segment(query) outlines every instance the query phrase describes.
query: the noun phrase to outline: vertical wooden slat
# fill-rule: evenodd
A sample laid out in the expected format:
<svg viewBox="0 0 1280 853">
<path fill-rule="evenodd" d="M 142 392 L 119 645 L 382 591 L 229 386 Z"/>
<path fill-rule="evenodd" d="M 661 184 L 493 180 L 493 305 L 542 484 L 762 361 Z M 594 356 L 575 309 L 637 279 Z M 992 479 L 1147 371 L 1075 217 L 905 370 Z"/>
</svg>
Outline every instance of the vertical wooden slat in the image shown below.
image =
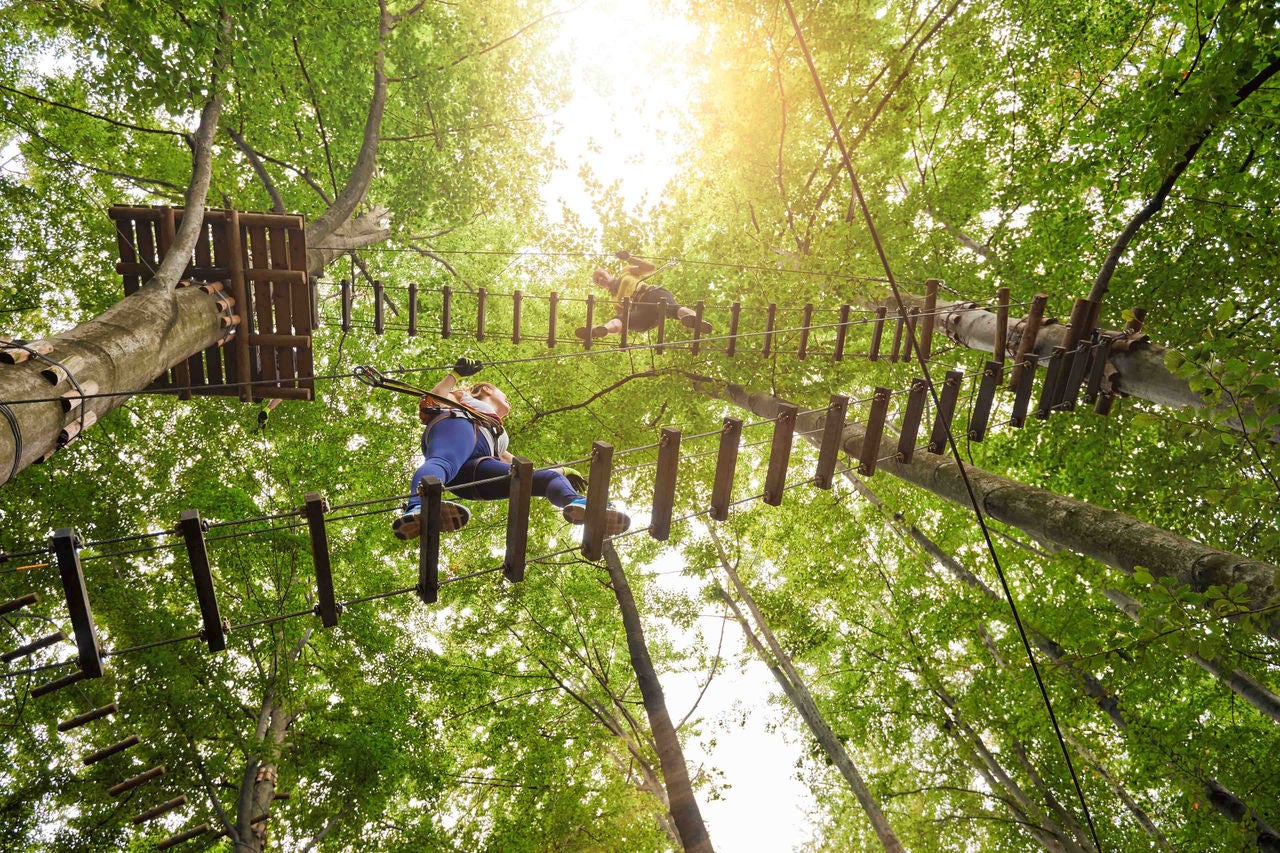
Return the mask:
<svg viewBox="0 0 1280 853">
<path fill-rule="evenodd" d="M 941 281 L 937 279 L 927 279 L 925 283 L 926 287 L 926 293 L 922 321 L 919 325 L 919 340 L 918 349 L 921 358 L 926 361 L 930 359 L 932 351 L 932 341 L 935 325 L 935 317 L 938 291 Z"/>
<path fill-rule="evenodd" d="M 710 515 L 712 519 L 723 521 L 728 518 L 728 507 L 730 503 L 743 423 L 739 418 L 724 418 L 719 446 L 711 500 Z"/>
<path fill-rule="evenodd" d="M 1068 385 L 1071 375 L 1077 371 L 1076 362 L 1084 357 L 1079 348 L 1079 343 L 1085 339 L 1085 325 L 1093 304 L 1082 298 L 1074 301 L 1063 343 L 1065 352 L 1060 370 L 1053 388 L 1050 404 L 1054 410 L 1064 411 L 1068 408 L 1065 404 L 1068 392 Z"/>
<path fill-rule="evenodd" d="M 1088 379 L 1084 396 L 1084 403 L 1089 404 L 1095 403 L 1099 395 L 1113 339 L 1110 335 L 1103 335 L 1093 349 Z"/>
<path fill-rule="evenodd" d="M 116 231 L 118 252 L 121 262 L 126 265 L 131 265 L 140 263 L 135 249 L 135 221 L 122 212 L 117 214 L 113 208 L 112 215 Z M 129 273 L 122 274 L 125 296 L 131 295 L 140 288 L 140 279 L 137 274 Z"/>
<path fill-rule="evenodd" d="M 319 493 L 311 492 L 305 495 L 304 512 L 307 518 L 313 561 L 317 583 L 317 612 L 321 619 L 323 627 L 328 628 L 336 626 L 339 620 L 332 575 L 332 570 L 325 518 L 327 503 Z"/>
<path fill-rule="evenodd" d="M 593 294 L 589 294 L 586 298 L 586 319 L 585 323 L 586 333 L 584 337 L 583 344 L 585 350 L 589 350 L 592 348 L 594 321 L 595 298 Z"/>
<path fill-rule="evenodd" d="M 928 386 L 926 380 L 918 377 L 912 380 L 908 393 L 907 403 L 903 415 L 896 458 L 899 462 L 909 463 L 913 458 L 918 440 L 919 430 L 928 393 Z"/>
<path fill-rule="evenodd" d="M 521 328 L 522 314 L 522 291 L 517 289 L 512 293 L 513 307 L 512 340 L 513 344 L 520 344 L 522 340 Z"/>
<path fill-rule="evenodd" d="M 659 355 L 664 354 L 666 347 L 664 346 L 665 340 L 665 331 L 667 318 L 665 310 L 658 310 L 658 322 L 656 328 L 657 335 L 655 349 L 655 353 Z"/>
<path fill-rule="evenodd" d="M 312 322 L 311 307 L 314 303 L 316 286 L 314 277 L 304 277 L 286 285 L 290 291 L 292 333 L 299 336 L 310 335 L 315 326 Z M 297 380 L 296 387 L 309 389 L 312 393 L 308 395 L 308 399 L 314 399 L 314 361 L 310 344 L 293 347 L 293 361 Z M 300 228 L 287 228 L 285 232 L 287 239 L 289 269 L 305 273 L 307 269 L 305 231 Z M 289 333 L 289 329 L 281 329 L 282 333 Z"/>
<path fill-rule="evenodd" d="M 136 225 L 137 242 L 136 247 L 139 259 L 150 271 L 146 277 L 148 281 L 152 278 L 159 264 L 159 260 L 156 251 L 154 232 L 154 220 L 137 220 Z"/>
<path fill-rule="evenodd" d="M 869 477 L 874 475 L 878 462 L 878 456 L 891 394 L 890 390 L 883 386 L 877 386 L 874 391 L 863 440 L 858 471 L 861 475 Z"/>
<path fill-rule="evenodd" d="M 340 281 L 341 326 L 343 332 L 350 332 L 351 328 L 352 300 L 352 290 L 351 281 L 344 279 Z"/>
<path fill-rule="evenodd" d="M 380 279 L 375 279 L 373 283 L 373 296 L 375 305 L 374 316 L 374 328 L 375 334 L 380 336 L 384 334 L 385 330 L 385 317 L 384 302 L 385 296 L 384 285 Z"/>
<path fill-rule="evenodd" d="M 557 344 L 557 326 L 559 297 L 558 292 L 553 291 L 550 295 L 549 300 L 549 322 L 547 340 L 547 344 L 548 348 L 554 348 Z"/>
<path fill-rule="evenodd" d="M 157 223 L 159 256 L 162 260 L 167 254 L 175 238 L 176 228 L 174 208 L 166 206 L 161 209 L 161 215 Z M 200 360 L 198 356 L 180 362 L 172 367 L 173 384 L 179 388 L 178 397 L 186 401 L 192 398 L 192 376 L 191 361 L 199 364 Z M 181 276 L 185 279 L 191 265 L 188 263 Z"/>
<path fill-rule="evenodd" d="M 665 541 L 669 538 L 678 474 L 681 430 L 673 428 L 662 428 L 660 436 L 649 532 L 652 538 L 659 541 Z"/>
<path fill-rule="evenodd" d="M 803 309 L 801 334 L 797 352 L 797 358 L 803 361 L 806 357 L 811 328 L 813 312 L 813 307 L 812 303 L 806 303 Z"/>
<path fill-rule="evenodd" d="M 63 588 L 77 646 L 80 670 L 89 678 L 97 678 L 102 676 L 102 658 L 79 558 L 79 539 L 72 528 L 58 528 L 53 535 L 51 543 Z"/>
<path fill-rule="evenodd" d="M 513 459 L 510 470 L 511 476 L 508 505 L 503 573 L 507 580 L 514 583 L 524 581 L 527 556 L 528 533 L 532 484 L 534 468 L 530 460 L 518 456 Z"/>
<path fill-rule="evenodd" d="M 919 308 L 912 307 L 909 311 L 904 337 L 903 352 L 901 357 L 901 361 L 910 363 L 913 359 L 913 355 L 919 322 Z"/>
<path fill-rule="evenodd" d="M 999 287 L 997 293 L 996 328 L 995 333 L 993 359 L 1003 367 L 1006 360 L 1008 345 L 1008 316 L 1010 296 L 1010 289 L 1006 287 Z"/>
<path fill-rule="evenodd" d="M 731 357 L 736 356 L 741 306 L 740 302 L 734 301 L 730 307 L 730 321 L 728 333 L 729 337 L 726 349 L 727 355 Z"/>
<path fill-rule="evenodd" d="M 828 410 L 825 416 L 824 426 L 814 480 L 815 485 L 822 489 L 832 489 L 834 473 L 843 436 L 849 400 L 845 395 L 831 394 Z"/>
<path fill-rule="evenodd" d="M 251 317 L 243 315 L 250 323 L 249 330 L 256 333 L 273 331 L 274 286 L 272 282 L 253 280 L 252 285 L 254 310 Z M 270 252 L 266 226 L 251 224 L 246 226 L 248 238 L 244 246 L 250 254 L 245 260 L 245 269 L 270 269 Z M 260 372 L 259 378 L 266 380 L 277 380 L 280 375 L 275 348 L 270 346 L 255 346 L 257 366 Z M 254 396 L 260 396 L 265 389 L 259 385 Z"/>
<path fill-rule="evenodd" d="M 996 390 L 1002 378 L 1003 367 L 1001 362 L 993 359 L 987 362 L 984 368 L 969 424 L 968 436 L 971 440 L 980 442 L 984 439 L 993 403 Z"/>
<path fill-rule="evenodd" d="M 407 300 L 408 302 L 408 337 L 416 337 L 418 333 L 418 286 L 416 281 L 409 281 L 408 286 Z"/>
<path fill-rule="evenodd" d="M 1016 390 L 1020 387 L 1022 374 L 1029 360 L 1033 366 L 1037 360 L 1027 358 L 1036 342 L 1046 306 L 1048 298 L 1047 294 L 1040 293 L 1035 295 L 1026 317 L 1023 322 L 1018 346 L 1014 359 L 1014 366 L 1009 379 L 1009 388 Z M 1030 368 L 1034 373 L 1034 366 Z"/>
<path fill-rule="evenodd" d="M 202 637 L 208 644 L 210 651 L 216 652 L 225 649 L 226 643 L 204 537 L 204 526 L 196 509 L 182 511 L 180 515 L 179 528 L 187 550 L 203 624 Z"/>
<path fill-rule="evenodd" d="M 693 342 L 691 348 L 691 353 L 697 355 L 700 350 L 700 342 L 702 334 L 701 326 L 705 309 L 705 302 L 699 299 L 695 304 L 695 321 L 693 331 Z"/>
<path fill-rule="evenodd" d="M 438 477 L 427 476 L 420 485 L 419 492 L 421 499 L 420 510 L 419 575 L 417 593 L 420 599 L 427 604 L 435 603 L 438 599 L 439 581 L 439 552 L 441 529 L 440 517 L 443 486 Z"/>
<path fill-rule="evenodd" d="M 1048 420 L 1052 414 L 1055 406 L 1055 394 L 1058 378 L 1061 373 L 1066 350 L 1061 345 L 1053 348 L 1052 355 L 1047 366 L 1039 400 L 1035 413 L 1035 417 L 1042 420 Z"/>
<path fill-rule="evenodd" d="M 221 243 L 225 246 L 227 256 L 224 260 L 229 269 L 229 279 L 233 297 L 236 302 L 236 311 L 241 317 L 241 327 L 233 340 L 235 376 L 230 377 L 238 386 L 238 398 L 243 402 L 251 402 L 253 398 L 253 388 L 250 384 L 253 378 L 253 365 L 248 341 L 250 320 L 253 309 L 245 279 L 243 261 L 244 249 L 241 243 L 241 229 L 238 218 L 238 210 L 229 210 L 222 227 L 223 231 Z"/>
<path fill-rule="evenodd" d="M 593 561 L 601 559 L 612 466 L 613 446 L 603 441 L 594 441 L 592 449 L 589 476 L 590 487 L 588 491 L 583 536 L 582 553 L 585 558 Z"/>
<path fill-rule="evenodd" d="M 631 301 L 629 297 L 623 297 L 620 299 L 621 309 L 621 327 L 619 344 L 621 348 L 627 348 L 628 344 L 630 318 L 631 312 Z"/>
<path fill-rule="evenodd" d="M 869 360 L 873 362 L 878 361 L 883 338 L 885 318 L 887 314 L 887 308 L 883 306 L 876 308 L 875 316 L 876 318 L 873 325 L 873 333 L 868 356 Z"/>
<path fill-rule="evenodd" d="M 778 415 L 775 419 L 769 461 L 765 479 L 763 502 L 768 505 L 777 506 L 781 504 L 793 441 L 795 423 L 798 409 L 794 404 L 785 403 L 780 405 Z"/>
<path fill-rule="evenodd" d="M 1077 345 L 1069 370 L 1065 371 L 1067 375 L 1059 406 L 1064 411 L 1072 411 L 1076 408 L 1081 386 L 1084 380 L 1086 370 L 1089 364 L 1089 358 L 1092 351 L 1092 342 L 1088 340 L 1080 340 Z"/>
<path fill-rule="evenodd" d="M 836 331 L 835 344 L 833 356 L 833 361 L 841 361 L 843 358 L 847 335 L 851 306 L 845 303 L 839 310 L 839 318 Z"/>
<path fill-rule="evenodd" d="M 769 303 L 767 308 L 766 319 L 766 327 L 762 352 L 762 356 L 766 358 L 771 354 L 772 341 L 776 320 L 777 307 L 775 303 Z"/>
<path fill-rule="evenodd" d="M 487 296 L 487 288 L 483 287 L 479 287 L 477 293 L 477 319 L 475 335 L 477 341 L 484 341 L 486 332 Z"/>
<path fill-rule="evenodd" d="M 1028 357 L 1019 378 L 1018 384 L 1015 389 L 1015 398 L 1009 424 L 1015 428 L 1020 428 L 1024 426 L 1032 392 L 1035 375 L 1035 357 Z"/>
<path fill-rule="evenodd" d="M 951 370 L 946 373 L 939 399 L 938 410 L 935 415 L 930 442 L 926 451 L 935 454 L 943 454 L 948 446 L 948 438 L 951 434 L 955 411 L 963 376 L 960 370 Z"/>
<path fill-rule="evenodd" d="M 896 316 L 892 346 L 889 359 L 890 363 L 895 363 L 900 360 L 900 356 L 906 320 L 906 313 L 900 311 Z"/>
<path fill-rule="evenodd" d="M 310 322 L 309 329 L 314 330 L 319 328 L 321 324 L 319 293 L 319 277 L 315 276 L 308 276 L 308 287 L 310 307 Z M 313 370 L 308 372 L 313 374 Z"/>
<path fill-rule="evenodd" d="M 451 328 L 452 290 L 447 284 L 441 287 L 442 300 L 441 323 L 441 336 L 444 340 L 450 338 L 452 330 Z"/>
</svg>

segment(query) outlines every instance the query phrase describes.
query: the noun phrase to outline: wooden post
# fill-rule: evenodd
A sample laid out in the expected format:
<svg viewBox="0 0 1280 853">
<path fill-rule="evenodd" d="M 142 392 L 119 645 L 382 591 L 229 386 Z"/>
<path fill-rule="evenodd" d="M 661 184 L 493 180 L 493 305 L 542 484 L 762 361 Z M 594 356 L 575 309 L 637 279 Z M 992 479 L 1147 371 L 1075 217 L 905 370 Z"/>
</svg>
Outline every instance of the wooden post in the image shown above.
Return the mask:
<svg viewBox="0 0 1280 853">
<path fill-rule="evenodd" d="M 52 538 L 52 548 L 54 552 L 78 649 L 80 670 L 85 678 L 97 678 L 102 676 L 102 657 L 79 559 L 79 540 L 72 528 L 58 528 Z"/>
<path fill-rule="evenodd" d="M 775 419 L 769 462 L 765 479 L 763 502 L 768 505 L 777 506 L 781 504 L 793 441 L 794 429 L 798 408 L 791 403 L 783 403 L 779 408 L 779 413 Z"/>
<path fill-rule="evenodd" d="M 532 483 L 534 470 L 531 460 L 518 456 L 513 459 L 510 469 L 511 477 L 509 493 L 503 573 L 507 580 L 514 583 L 523 581 L 526 568 L 528 533 Z"/>
<path fill-rule="evenodd" d="M 115 713 L 118 707 L 114 702 L 73 717 L 59 723 L 57 727 L 59 732 L 66 732 Z"/>
<path fill-rule="evenodd" d="M 891 393 L 889 389 L 883 386 L 876 386 L 867 422 L 858 472 L 862 475 L 869 477 L 874 475 L 878 461 L 877 456 L 882 436 Z"/>
<path fill-rule="evenodd" d="M 930 442 L 926 451 L 935 454 L 941 454 L 946 451 L 948 444 L 948 437 L 951 433 L 951 427 L 954 421 L 954 414 L 964 374 L 958 370 L 951 370 L 946 373 L 933 425 Z"/>
<path fill-rule="evenodd" d="M 901 425 L 899 442 L 896 457 L 899 462 L 908 463 L 912 460 L 918 439 L 919 429 L 927 397 L 928 384 L 924 378 L 914 378 L 911 383 Z"/>
<path fill-rule="evenodd" d="M 141 739 L 137 734 L 133 734 L 115 743 L 86 755 L 83 760 L 83 766 L 89 766 L 99 762 L 139 744 Z"/>
<path fill-rule="evenodd" d="M 1062 369 L 1065 352 L 1065 347 L 1058 346 L 1054 349 L 1048 365 L 1035 415 L 1038 419 L 1048 420 L 1053 412 L 1057 382 Z"/>
<path fill-rule="evenodd" d="M 137 825 L 151 820 L 186 804 L 187 798 L 184 794 L 180 796 L 160 804 L 144 811 L 135 816 L 132 820 L 133 824 Z"/>
<path fill-rule="evenodd" d="M 934 330 L 938 289 L 942 282 L 937 279 L 927 279 L 925 283 L 926 289 L 925 303 L 923 311 L 923 321 L 920 325 L 920 337 L 918 348 L 920 357 L 927 362 L 931 356 L 932 341 Z"/>
<path fill-rule="evenodd" d="M 522 292 L 518 289 L 512 293 L 513 305 L 513 324 L 512 343 L 517 345 L 521 343 L 522 338 L 521 331 L 522 309 Z"/>
<path fill-rule="evenodd" d="M 373 285 L 373 290 L 375 305 L 374 316 L 375 334 L 380 336 L 384 334 L 385 330 L 385 313 L 384 309 L 385 291 L 384 285 L 380 279 L 375 279 Z"/>
<path fill-rule="evenodd" d="M 773 333 L 775 326 L 777 307 L 775 303 L 769 303 L 767 308 L 766 327 L 762 352 L 763 357 L 768 358 L 771 353 L 771 349 Z"/>
<path fill-rule="evenodd" d="M 408 306 L 408 337 L 416 337 L 418 332 L 418 306 L 417 299 L 418 287 L 415 281 L 408 282 L 408 292 L 407 296 Z"/>
<path fill-rule="evenodd" d="M 714 477 L 710 511 L 711 518 L 720 521 L 726 520 L 728 516 L 728 507 L 731 500 L 732 489 L 743 423 L 739 418 L 724 418 Z"/>
<path fill-rule="evenodd" d="M 251 364 L 248 334 L 251 330 L 247 324 L 252 315 L 244 273 L 244 249 L 238 211 L 233 209 L 227 212 L 227 218 L 224 224 L 232 295 L 246 321 L 246 325 L 236 337 L 234 343 L 236 382 L 238 386 L 239 399 L 243 402 L 252 402 L 253 396 L 251 381 Z"/>
<path fill-rule="evenodd" d="M 665 541 L 669 538 L 677 481 L 681 430 L 673 428 L 663 428 L 660 435 L 649 533 L 652 538 L 659 541 Z"/>
<path fill-rule="evenodd" d="M 829 402 L 829 407 L 826 415 L 814 480 L 815 485 L 822 489 L 832 489 L 834 472 L 843 435 L 849 399 L 843 395 L 831 394 Z"/>
<path fill-rule="evenodd" d="M 850 306 L 844 303 L 839 310 L 839 318 L 836 333 L 833 360 L 838 362 L 843 359 L 850 313 Z"/>
<path fill-rule="evenodd" d="M 341 327 L 343 332 L 350 332 L 351 328 L 352 300 L 352 286 L 349 280 L 343 279 L 340 283 L 340 291 Z"/>
<path fill-rule="evenodd" d="M 305 495 L 304 513 L 307 519 L 313 560 L 317 583 L 317 602 L 316 611 L 321 619 L 323 627 L 330 628 L 338 625 L 339 617 L 335 596 L 328 539 L 324 513 L 328 510 L 327 501 L 318 493 L 312 492 Z"/>
<path fill-rule="evenodd" d="M 439 586 L 439 549 L 441 529 L 441 506 L 443 486 L 438 477 L 426 476 L 419 487 L 420 503 L 420 521 L 421 527 L 419 555 L 419 576 L 417 594 L 424 603 L 431 604 L 437 602 Z"/>
<path fill-rule="evenodd" d="M 451 338 L 451 302 L 452 290 L 449 285 L 444 285 L 441 289 L 442 300 L 441 321 L 441 338 L 446 339 Z"/>
<path fill-rule="evenodd" d="M 873 362 L 878 361 L 883 337 L 885 320 L 887 313 L 886 307 L 881 306 L 876 309 L 874 322 L 872 339 L 868 355 L 869 361 Z"/>
<path fill-rule="evenodd" d="M 729 357 L 736 355 L 739 324 L 741 307 L 740 303 L 735 301 L 730 307 L 730 323 L 728 333 L 729 337 L 726 349 L 726 352 Z"/>
<path fill-rule="evenodd" d="M 475 336 L 477 341 L 484 341 L 486 332 L 487 294 L 487 288 L 483 287 L 479 287 L 477 293 L 477 318 Z"/>
<path fill-rule="evenodd" d="M 585 350 L 590 350 L 592 346 L 593 336 L 595 299 L 594 294 L 589 294 L 586 298 L 586 324 L 585 322 L 586 333 L 584 337 L 583 344 Z"/>
<path fill-rule="evenodd" d="M 698 300 L 695 304 L 695 322 L 693 330 L 693 342 L 691 348 L 691 353 L 697 355 L 700 350 L 700 341 L 702 333 L 701 328 L 705 308 L 705 304 L 704 300 Z"/>
<path fill-rule="evenodd" d="M 805 360 L 807 353 L 807 348 L 810 335 L 813 312 L 813 307 L 812 303 L 806 303 L 803 310 L 801 335 L 797 353 L 797 358 L 801 360 Z"/>
<path fill-rule="evenodd" d="M 631 310 L 631 301 L 629 297 L 622 297 L 620 301 L 622 309 L 621 314 L 622 325 L 620 335 L 620 347 L 624 349 L 628 347 L 629 326 Z"/>
<path fill-rule="evenodd" d="M 217 602 L 204 535 L 206 528 L 196 509 L 182 511 L 180 515 L 179 530 L 184 540 L 187 550 L 203 624 L 201 635 L 213 653 L 226 649 L 226 640 Z"/>
<path fill-rule="evenodd" d="M 1048 298 L 1047 294 L 1040 293 L 1035 295 L 1026 318 L 1023 322 L 1019 343 L 1014 359 L 1014 366 L 1009 379 L 1009 388 L 1015 390 L 1020 387 L 1021 375 L 1029 359 L 1032 365 L 1030 369 L 1034 371 L 1037 360 L 1033 358 L 1028 358 L 1034 347 L 1047 303 Z"/>
<path fill-rule="evenodd" d="M 549 321 L 547 341 L 548 348 L 554 348 L 557 344 L 557 318 L 559 298 L 558 292 L 552 291 L 549 297 Z"/>
<path fill-rule="evenodd" d="M 588 560 L 594 561 L 601 559 L 605 528 L 606 513 L 612 465 L 613 446 L 605 442 L 595 441 L 592 448 L 589 476 L 590 487 L 588 491 L 583 534 L 582 554 Z"/>
<path fill-rule="evenodd" d="M 1006 360 L 1008 345 L 1008 315 L 1010 296 L 1010 288 L 1001 286 L 997 291 L 996 329 L 995 331 L 993 360 L 999 363 L 1002 368 Z"/>
<path fill-rule="evenodd" d="M 969 423 L 968 437 L 973 441 L 979 442 L 984 439 L 996 390 L 1002 379 L 1002 362 L 993 359 L 987 362 L 985 366 Z"/>
<path fill-rule="evenodd" d="M 120 783 L 112 787 L 108 791 L 109 795 L 114 797 L 133 789 L 163 775 L 165 771 L 164 765 L 159 765 Z"/>
</svg>

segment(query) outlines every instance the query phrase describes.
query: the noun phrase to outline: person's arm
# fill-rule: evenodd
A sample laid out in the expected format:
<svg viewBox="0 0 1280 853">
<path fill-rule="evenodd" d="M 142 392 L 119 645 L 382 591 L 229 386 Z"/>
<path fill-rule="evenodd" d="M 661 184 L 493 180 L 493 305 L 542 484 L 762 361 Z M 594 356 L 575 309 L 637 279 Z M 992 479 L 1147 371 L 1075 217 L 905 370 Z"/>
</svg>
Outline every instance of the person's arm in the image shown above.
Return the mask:
<svg viewBox="0 0 1280 853">
<path fill-rule="evenodd" d="M 458 388 L 458 379 L 452 372 L 447 374 L 431 389 L 431 393 L 438 396 L 452 396 Z"/>
<path fill-rule="evenodd" d="M 461 403 L 462 392 L 460 378 L 474 375 L 482 369 L 482 365 L 480 361 L 463 357 L 457 360 L 452 370 L 447 374 L 431 389 L 431 393 L 440 396 L 450 396 Z"/>
<path fill-rule="evenodd" d="M 655 272 L 657 268 L 654 264 L 646 260 L 632 257 L 629 263 L 629 271 L 633 274 L 642 277 Z"/>
<path fill-rule="evenodd" d="M 503 451 L 500 455 L 500 459 L 504 462 L 510 464 L 514 462 L 514 455 L 507 451 Z"/>
</svg>

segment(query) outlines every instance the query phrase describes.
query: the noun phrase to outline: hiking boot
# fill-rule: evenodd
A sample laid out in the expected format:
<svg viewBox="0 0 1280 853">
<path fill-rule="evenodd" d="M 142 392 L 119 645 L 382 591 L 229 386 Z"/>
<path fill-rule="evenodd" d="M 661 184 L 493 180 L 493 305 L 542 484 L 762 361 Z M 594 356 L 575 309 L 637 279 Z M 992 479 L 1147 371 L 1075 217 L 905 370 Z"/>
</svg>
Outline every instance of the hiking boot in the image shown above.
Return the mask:
<svg viewBox="0 0 1280 853">
<path fill-rule="evenodd" d="M 420 537 L 421 531 L 421 517 L 420 508 L 416 507 L 406 511 L 393 521 L 392 529 L 395 536 L 402 540 L 409 540 Z M 451 532 L 460 529 L 469 522 L 470 512 L 465 506 L 449 501 L 441 501 L 441 532 Z"/>
<path fill-rule="evenodd" d="M 713 329 L 712 324 L 705 320 L 699 321 L 695 314 L 687 314 L 679 317 L 680 323 L 687 328 L 691 329 L 698 329 L 701 334 L 705 335 L 711 333 Z"/>
<path fill-rule="evenodd" d="M 594 339 L 606 336 L 609 333 L 605 325 L 598 325 L 590 328 L 590 337 Z M 588 337 L 588 331 L 587 327 L 578 327 L 575 331 L 575 335 L 581 340 L 586 341 Z"/>
<path fill-rule="evenodd" d="M 613 502 L 609 502 L 606 507 L 605 518 L 605 536 L 615 536 L 626 531 L 630 527 L 631 519 L 626 513 L 615 508 Z M 586 505 L 586 498 L 579 498 L 564 507 L 562 513 L 564 518 L 572 524 L 581 525 L 585 523 Z"/>
</svg>

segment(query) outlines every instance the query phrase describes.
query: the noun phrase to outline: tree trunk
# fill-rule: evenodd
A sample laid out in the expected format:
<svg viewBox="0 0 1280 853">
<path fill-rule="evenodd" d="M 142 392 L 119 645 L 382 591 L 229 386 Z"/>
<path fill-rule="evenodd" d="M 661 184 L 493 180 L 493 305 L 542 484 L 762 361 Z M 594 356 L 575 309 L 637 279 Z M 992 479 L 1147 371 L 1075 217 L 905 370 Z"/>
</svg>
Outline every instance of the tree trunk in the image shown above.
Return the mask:
<svg viewBox="0 0 1280 853">
<path fill-rule="evenodd" d="M 1017 482 L 970 465 L 965 469 L 976 500 L 986 516 L 1017 528 L 1035 539 L 1057 543 L 1070 550 L 1129 574 L 1142 567 L 1157 579 L 1168 578 L 1202 593 L 1213 585 L 1225 589 L 1242 582 L 1247 591 L 1252 624 L 1271 637 L 1280 638 L 1280 570 L 1276 566 L 1212 548 L 1114 510 L 1106 509 Z M 966 510 L 972 507 L 966 485 L 954 461 L 946 456 L 921 453 L 905 464 L 896 460 L 896 441 L 885 435 L 875 455 L 882 460 L 877 469 L 921 487 Z M 728 400 L 763 417 L 775 417 L 783 401 L 769 394 L 748 392 L 741 386 L 695 379 L 709 395 Z M 846 425 L 841 448 L 855 459 L 861 456 L 864 431 L 860 425 Z M 825 421 L 825 411 L 799 415 L 795 428 L 798 433 L 818 435 Z"/>
<path fill-rule="evenodd" d="M 902 851 L 903 847 L 851 758 L 824 718 L 800 674 L 772 632 L 750 593 L 725 555 L 719 539 L 712 528 L 712 539 L 716 546 L 721 565 L 739 597 L 751 613 L 759 632 L 759 637 L 728 591 L 721 590 L 751 646 L 770 669 L 786 695 L 800 714 L 824 752 L 845 778 L 886 851 Z"/>
<path fill-rule="evenodd" d="M 665 698 L 648 652 L 637 608 L 620 560 L 611 543 L 606 543 L 603 551 L 610 578 L 621 613 L 630 656 L 658 752 L 659 760 L 669 798 L 671 813 L 686 853 L 711 853 L 713 849 L 692 788 L 682 749 L 665 703 Z"/>
<path fill-rule="evenodd" d="M 1188 379 L 1175 375 L 1165 365 L 1166 348 L 1141 336 L 1130 341 L 1124 350 L 1113 349 L 1109 355 L 1106 373 L 1112 392 L 1133 397 L 1171 408 L 1194 408 L 1206 405 L 1206 397 L 1191 389 Z M 978 303 L 937 301 L 936 309 L 939 313 L 935 327 L 954 343 L 967 348 L 989 353 L 995 352 L 996 313 L 979 309 Z M 1067 332 L 1066 324 L 1050 321 L 1040 328 L 1031 354 L 1042 364 L 1047 362 L 1055 347 L 1063 345 Z M 1011 358 L 1021 336 L 1019 324 L 1011 320 L 1005 352 Z M 1243 412 L 1255 411 L 1249 403 L 1235 400 L 1226 392 L 1219 407 L 1234 414 L 1237 403 Z M 911 294 L 902 294 L 906 306 L 924 308 L 924 298 Z M 1239 417 L 1230 417 L 1225 424 L 1236 432 L 1245 433 Z M 897 301 L 884 300 L 878 303 L 897 311 Z M 1273 443 L 1280 439 L 1280 431 L 1272 430 L 1267 439 Z"/>
</svg>

